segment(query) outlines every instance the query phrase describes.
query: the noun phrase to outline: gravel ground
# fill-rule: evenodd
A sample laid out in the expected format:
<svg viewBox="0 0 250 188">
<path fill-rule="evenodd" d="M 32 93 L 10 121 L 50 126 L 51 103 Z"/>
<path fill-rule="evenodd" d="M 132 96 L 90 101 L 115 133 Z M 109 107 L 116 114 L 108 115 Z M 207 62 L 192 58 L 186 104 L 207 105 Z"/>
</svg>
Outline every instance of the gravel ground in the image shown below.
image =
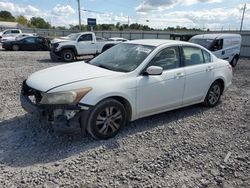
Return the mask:
<svg viewBox="0 0 250 188">
<path fill-rule="evenodd" d="M 182 188 L 209 187 L 241 188 L 250 187 L 250 139 L 250 60 L 242 59 L 234 71 L 233 85 L 222 98 L 222 102 L 216 107 L 212 109 L 197 105 L 153 116 L 136 121 L 124 128 L 115 138 L 104 141 L 96 141 L 89 136 L 83 137 L 79 134 L 68 134 L 57 132 L 49 134 L 37 118 L 25 113 L 19 105 L 19 96 L 21 83 L 28 75 L 38 70 L 57 65 L 62 63 L 51 63 L 48 52 L 10 52 L 0 51 L 0 97 L 0 187 L 122 187 L 178 187 Z"/>
</svg>

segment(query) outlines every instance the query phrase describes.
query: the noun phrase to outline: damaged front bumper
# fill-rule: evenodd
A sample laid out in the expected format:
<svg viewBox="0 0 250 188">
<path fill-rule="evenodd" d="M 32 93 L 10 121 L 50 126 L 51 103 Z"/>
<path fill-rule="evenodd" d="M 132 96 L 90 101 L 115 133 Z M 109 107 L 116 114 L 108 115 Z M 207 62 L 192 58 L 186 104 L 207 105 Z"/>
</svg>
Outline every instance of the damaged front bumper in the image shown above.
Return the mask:
<svg viewBox="0 0 250 188">
<path fill-rule="evenodd" d="M 57 61 L 62 60 L 62 58 L 59 53 L 57 53 L 52 50 L 50 52 L 50 57 L 52 61 Z"/>
<path fill-rule="evenodd" d="M 33 114 L 37 116 L 41 116 L 54 126 L 55 128 L 62 129 L 81 129 L 83 133 L 84 132 L 86 127 L 88 113 L 91 107 L 89 106 L 84 105 L 80 104 L 75 105 L 61 104 L 41 104 L 40 105 L 39 100 L 41 100 L 41 92 L 29 87 L 26 83 L 26 81 L 23 82 L 22 90 L 20 96 L 20 102 L 23 109 L 29 113 Z"/>
</svg>

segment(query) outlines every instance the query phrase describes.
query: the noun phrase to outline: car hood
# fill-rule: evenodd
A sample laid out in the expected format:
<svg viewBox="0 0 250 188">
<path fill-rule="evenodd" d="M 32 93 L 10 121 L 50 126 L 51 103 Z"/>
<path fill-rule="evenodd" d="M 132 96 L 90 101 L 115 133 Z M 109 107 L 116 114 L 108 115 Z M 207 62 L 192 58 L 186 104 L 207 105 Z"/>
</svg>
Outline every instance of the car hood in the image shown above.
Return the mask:
<svg viewBox="0 0 250 188">
<path fill-rule="evenodd" d="M 44 92 L 46 92 L 52 89 L 69 84 L 71 84 L 77 82 L 90 80 L 119 74 L 119 72 L 112 71 L 102 68 L 88 64 L 84 62 L 76 62 L 78 63 L 73 63 L 65 65 L 61 65 L 46 69 L 36 72 L 29 76 L 29 77 L 26 82 L 28 86 L 37 90 Z"/>
<path fill-rule="evenodd" d="M 56 43 L 67 42 L 65 41 L 70 41 L 70 40 L 63 38 L 56 38 L 52 40 L 51 41 L 52 44 Z"/>
</svg>

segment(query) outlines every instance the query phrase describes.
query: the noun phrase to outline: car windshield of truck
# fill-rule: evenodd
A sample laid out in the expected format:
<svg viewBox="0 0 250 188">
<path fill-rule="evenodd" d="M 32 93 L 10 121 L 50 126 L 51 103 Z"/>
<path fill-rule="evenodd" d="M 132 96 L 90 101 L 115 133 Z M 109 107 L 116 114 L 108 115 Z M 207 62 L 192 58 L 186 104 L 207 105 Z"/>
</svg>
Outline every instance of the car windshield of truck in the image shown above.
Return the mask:
<svg viewBox="0 0 250 188">
<path fill-rule="evenodd" d="M 65 39 L 74 41 L 75 40 L 79 37 L 80 34 L 78 33 L 73 33 L 75 34 L 71 34 L 65 37 Z"/>
<path fill-rule="evenodd" d="M 90 61 L 90 64 L 104 68 L 109 70 L 121 72 L 130 72 L 136 69 L 152 51 L 155 47 L 153 46 L 144 45 L 136 44 L 123 43 L 115 46 L 109 49 Z"/>
<path fill-rule="evenodd" d="M 192 38 L 194 39 L 190 39 L 190 42 L 201 45 L 202 46 L 209 50 L 210 50 L 211 47 L 214 40 L 212 39 L 202 39 Z"/>
</svg>

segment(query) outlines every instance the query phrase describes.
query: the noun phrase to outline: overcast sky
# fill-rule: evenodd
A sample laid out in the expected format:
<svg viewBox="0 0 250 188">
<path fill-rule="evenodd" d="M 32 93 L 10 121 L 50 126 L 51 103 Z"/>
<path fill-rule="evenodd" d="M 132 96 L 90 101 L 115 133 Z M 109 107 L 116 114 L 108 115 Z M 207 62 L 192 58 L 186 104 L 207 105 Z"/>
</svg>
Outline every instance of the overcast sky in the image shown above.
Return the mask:
<svg viewBox="0 0 250 188">
<path fill-rule="evenodd" d="M 230 29 L 231 30 L 239 29 L 244 3 L 247 3 L 247 9 L 245 15 L 244 30 L 250 30 L 250 0 L 80 0 L 82 9 L 97 11 L 99 13 L 82 12 L 82 21 L 85 25 L 88 17 L 97 18 L 97 23 L 115 23 L 119 22 L 123 24 L 128 23 L 128 16 L 131 24 L 137 22 L 137 23 L 149 25 L 150 27 L 159 28 L 175 27 L 178 25 L 182 27 L 193 28 L 208 28 L 212 30 Z M 29 18 L 35 16 L 41 16 L 53 25 L 67 26 L 78 23 L 77 4 L 77 0 L 0 0 L 0 10 L 7 10 L 16 16 L 17 15 L 23 15 Z"/>
</svg>

